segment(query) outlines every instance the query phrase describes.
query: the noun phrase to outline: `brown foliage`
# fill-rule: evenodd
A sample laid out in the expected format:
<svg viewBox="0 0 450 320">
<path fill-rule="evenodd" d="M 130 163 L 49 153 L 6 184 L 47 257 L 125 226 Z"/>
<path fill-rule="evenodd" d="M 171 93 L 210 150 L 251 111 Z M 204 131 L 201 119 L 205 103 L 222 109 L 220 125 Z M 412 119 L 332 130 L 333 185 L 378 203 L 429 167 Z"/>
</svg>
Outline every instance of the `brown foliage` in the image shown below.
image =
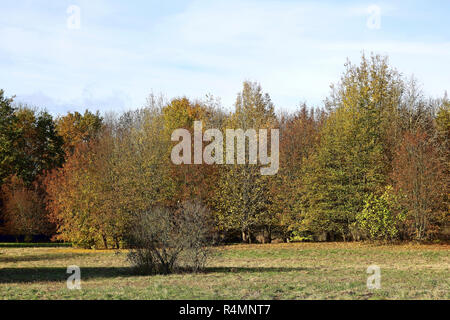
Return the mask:
<svg viewBox="0 0 450 320">
<path fill-rule="evenodd" d="M 439 227 L 446 221 L 448 221 L 448 175 L 445 174 L 445 163 L 441 157 L 436 145 L 433 142 L 430 136 L 426 134 L 423 130 L 418 129 L 414 131 L 408 131 L 404 134 L 402 142 L 395 155 L 392 177 L 395 189 L 401 196 L 401 202 L 408 212 L 408 232 L 411 237 L 420 240 L 431 238 L 439 231 Z"/>
<path fill-rule="evenodd" d="M 31 187 L 27 187 L 21 179 L 16 176 L 12 176 L 8 180 L 2 187 L 3 197 L 4 213 L 3 217 L 5 221 L 4 233 L 18 236 L 23 234 L 28 238 L 33 235 L 39 235 L 43 234 L 48 235 L 53 232 L 53 228 L 47 216 L 42 194 L 40 194 L 36 182 Z"/>
</svg>

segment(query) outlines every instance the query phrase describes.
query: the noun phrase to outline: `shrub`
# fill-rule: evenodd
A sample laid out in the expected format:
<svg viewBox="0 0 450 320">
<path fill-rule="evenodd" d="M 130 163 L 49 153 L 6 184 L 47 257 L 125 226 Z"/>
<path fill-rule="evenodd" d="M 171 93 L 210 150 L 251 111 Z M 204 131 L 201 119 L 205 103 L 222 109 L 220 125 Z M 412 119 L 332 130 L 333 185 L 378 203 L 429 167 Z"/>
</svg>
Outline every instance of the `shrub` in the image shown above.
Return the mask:
<svg viewBox="0 0 450 320">
<path fill-rule="evenodd" d="M 313 239 L 312 235 L 305 235 L 305 232 L 297 231 L 299 230 L 295 230 L 291 232 L 293 233 L 289 239 L 290 242 L 309 242 L 313 241 Z"/>
<path fill-rule="evenodd" d="M 181 205 L 175 210 L 163 207 L 156 207 L 150 210 L 140 213 L 135 216 L 131 227 L 128 234 L 128 242 L 131 249 L 128 255 L 128 259 L 136 268 L 139 272 L 152 274 L 157 273 L 167 274 L 182 269 L 187 270 L 198 271 L 205 266 L 208 255 L 208 229 L 209 231 L 207 210 L 201 205 L 196 203 L 186 202 Z"/>
<path fill-rule="evenodd" d="M 179 208 L 177 213 L 179 230 L 180 230 L 183 244 L 183 250 L 180 256 L 180 260 L 184 268 L 187 268 L 195 272 L 199 271 L 205 267 L 206 265 L 209 254 L 209 250 L 208 245 L 212 243 L 211 236 L 212 230 L 209 211 L 203 206 L 197 202 L 184 202 Z"/>
<path fill-rule="evenodd" d="M 405 213 L 401 210 L 397 204 L 396 198 L 391 193 L 392 189 L 388 186 L 385 192 L 382 196 L 377 196 L 370 194 L 365 201 L 364 208 L 356 217 L 356 223 L 357 227 L 365 238 L 372 240 L 393 240 L 398 237 L 400 225 L 405 218 Z"/>
</svg>

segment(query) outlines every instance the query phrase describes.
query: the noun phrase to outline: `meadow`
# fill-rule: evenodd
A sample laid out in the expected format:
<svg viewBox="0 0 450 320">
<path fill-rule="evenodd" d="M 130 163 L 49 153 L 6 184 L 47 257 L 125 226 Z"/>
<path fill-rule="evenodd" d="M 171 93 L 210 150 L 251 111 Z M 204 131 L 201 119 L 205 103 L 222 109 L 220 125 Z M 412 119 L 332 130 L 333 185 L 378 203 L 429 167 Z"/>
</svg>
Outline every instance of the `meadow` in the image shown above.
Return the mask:
<svg viewBox="0 0 450 320">
<path fill-rule="evenodd" d="M 363 243 L 298 243 L 294 244 L 232 245 L 213 248 L 210 262 L 205 272 L 194 274 L 185 273 L 145 276 L 136 274 L 126 260 L 126 250 L 87 250 L 59 247 L 54 248 L 0 247 L 0 299 L 229 299 L 417 299 L 450 299 L 449 283 L 450 245 L 419 245 L 415 244 L 391 245 L 378 245 Z M 81 290 L 68 290 L 66 285 L 68 265 L 78 265 L 81 269 Z M 381 288 L 369 290 L 366 284 L 368 275 L 366 271 L 369 265 L 378 265 L 381 270 Z"/>
</svg>

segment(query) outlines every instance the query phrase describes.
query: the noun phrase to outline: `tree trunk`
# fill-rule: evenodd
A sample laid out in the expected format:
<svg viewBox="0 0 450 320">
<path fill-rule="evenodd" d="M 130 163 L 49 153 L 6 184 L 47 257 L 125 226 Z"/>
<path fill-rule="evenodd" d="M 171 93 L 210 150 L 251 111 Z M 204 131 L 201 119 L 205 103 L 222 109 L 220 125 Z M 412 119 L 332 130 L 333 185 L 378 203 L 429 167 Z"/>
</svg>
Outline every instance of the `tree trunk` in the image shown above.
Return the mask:
<svg viewBox="0 0 450 320">
<path fill-rule="evenodd" d="M 115 248 L 118 249 L 120 249 L 120 242 L 118 238 L 116 236 L 114 239 Z"/>
<path fill-rule="evenodd" d="M 247 242 L 247 235 L 245 231 L 246 230 L 242 230 L 242 242 L 245 243 Z"/>
<path fill-rule="evenodd" d="M 268 235 L 267 239 L 269 244 L 272 242 L 272 229 L 269 225 L 269 227 L 267 227 L 267 231 Z"/>
<path fill-rule="evenodd" d="M 105 249 L 109 249 L 108 248 L 107 238 L 103 235 L 102 234 L 102 238 Z"/>
</svg>

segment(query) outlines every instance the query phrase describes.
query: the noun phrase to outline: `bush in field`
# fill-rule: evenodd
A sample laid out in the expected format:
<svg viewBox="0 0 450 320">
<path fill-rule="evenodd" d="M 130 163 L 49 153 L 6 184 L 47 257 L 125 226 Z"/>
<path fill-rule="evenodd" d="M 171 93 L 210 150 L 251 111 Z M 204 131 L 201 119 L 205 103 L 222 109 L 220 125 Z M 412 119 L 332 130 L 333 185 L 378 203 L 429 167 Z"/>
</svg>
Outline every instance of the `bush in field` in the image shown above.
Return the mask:
<svg viewBox="0 0 450 320">
<path fill-rule="evenodd" d="M 393 240 L 399 237 L 400 222 L 404 221 L 405 214 L 399 210 L 395 197 L 392 195 L 390 186 L 388 187 L 385 193 L 380 196 L 370 194 L 365 201 L 364 208 L 356 217 L 356 223 L 357 227 L 364 237 L 370 240 Z"/>
<path fill-rule="evenodd" d="M 183 250 L 180 256 L 180 261 L 183 267 L 191 270 L 195 272 L 199 271 L 205 267 L 209 254 L 208 244 L 211 244 L 211 230 L 212 230 L 210 218 L 211 216 L 207 208 L 201 205 L 200 203 L 187 201 L 180 206 L 177 212 L 177 221 L 182 238 Z"/>
<path fill-rule="evenodd" d="M 131 249 L 128 255 L 128 259 L 136 268 L 140 273 L 159 273 L 166 274 L 171 273 L 180 269 L 186 269 L 194 271 L 198 271 L 205 266 L 208 255 L 208 222 L 207 210 L 199 204 L 188 202 L 181 205 L 177 210 L 173 210 L 162 207 L 156 207 L 136 215 L 129 232 L 128 237 L 128 241 Z"/>
</svg>

